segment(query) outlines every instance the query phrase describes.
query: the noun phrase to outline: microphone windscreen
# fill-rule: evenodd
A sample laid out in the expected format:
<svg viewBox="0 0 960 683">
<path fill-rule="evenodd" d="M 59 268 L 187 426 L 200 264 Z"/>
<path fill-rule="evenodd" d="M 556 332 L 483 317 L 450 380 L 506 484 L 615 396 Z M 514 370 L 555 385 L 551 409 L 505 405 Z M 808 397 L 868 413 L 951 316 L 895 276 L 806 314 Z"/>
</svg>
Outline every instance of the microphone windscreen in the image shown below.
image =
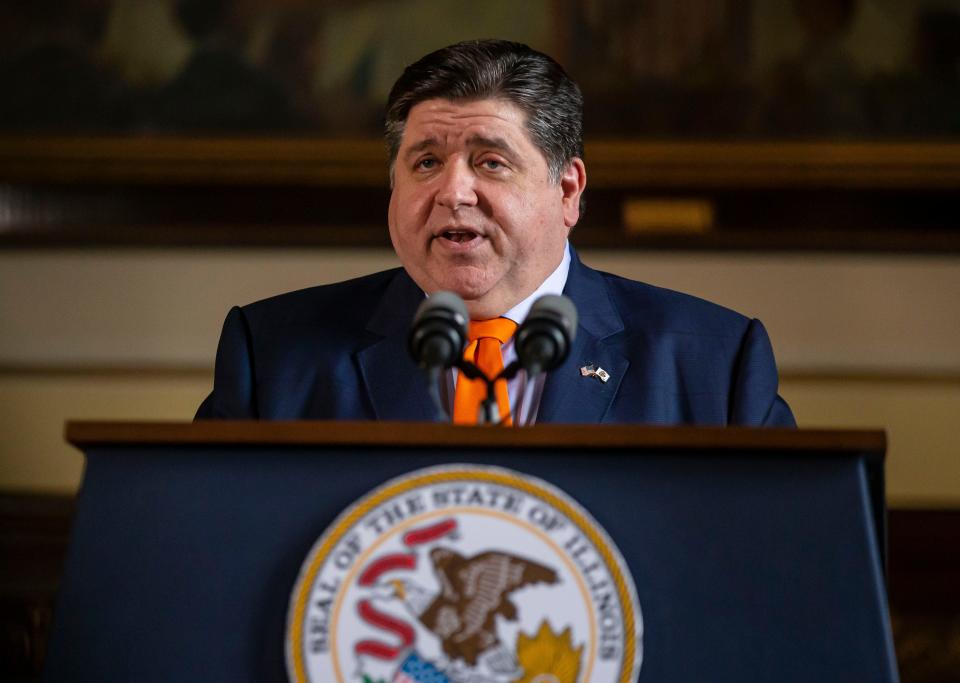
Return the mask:
<svg viewBox="0 0 960 683">
<path fill-rule="evenodd" d="M 526 318 L 518 329 L 516 336 L 516 349 L 520 365 L 531 375 L 552 370 L 565 360 L 575 337 L 578 317 L 575 305 L 569 298 L 561 295 L 545 295 L 535 302 Z"/>
<path fill-rule="evenodd" d="M 426 367 L 447 367 L 456 363 L 466 343 L 467 335 L 468 314 L 466 306 L 462 299 L 452 292 L 442 291 L 435 293 L 423 301 L 417 309 L 411 329 L 409 340 L 410 352 L 419 365 Z"/>
<path fill-rule="evenodd" d="M 534 303 L 528 315 L 528 319 L 532 317 L 546 317 L 556 321 L 562 326 L 570 341 L 574 341 L 578 322 L 578 315 L 576 307 L 571 299 L 563 295 L 548 294 L 541 297 Z"/>
</svg>

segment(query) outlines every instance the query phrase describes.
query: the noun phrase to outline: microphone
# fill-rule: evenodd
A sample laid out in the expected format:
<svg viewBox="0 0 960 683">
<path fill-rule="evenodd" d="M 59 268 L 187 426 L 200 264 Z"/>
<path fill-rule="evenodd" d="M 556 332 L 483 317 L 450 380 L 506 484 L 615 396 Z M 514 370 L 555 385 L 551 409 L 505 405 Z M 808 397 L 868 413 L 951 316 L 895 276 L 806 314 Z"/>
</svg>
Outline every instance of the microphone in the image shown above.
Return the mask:
<svg viewBox="0 0 960 683">
<path fill-rule="evenodd" d="M 422 368 L 429 370 L 439 370 L 456 364 L 462 355 L 467 339 L 468 312 L 462 299 L 454 293 L 443 291 L 435 293 L 423 301 L 417 309 L 412 325 L 409 337 L 409 349 L 412 356 Z"/>
<path fill-rule="evenodd" d="M 552 370 L 558 366 L 566 359 L 575 336 L 578 318 L 576 308 L 572 301 L 566 296 L 552 294 L 541 297 L 533 304 L 528 315 L 516 332 L 515 347 L 520 365 L 525 369 L 529 377 Z"/>
</svg>

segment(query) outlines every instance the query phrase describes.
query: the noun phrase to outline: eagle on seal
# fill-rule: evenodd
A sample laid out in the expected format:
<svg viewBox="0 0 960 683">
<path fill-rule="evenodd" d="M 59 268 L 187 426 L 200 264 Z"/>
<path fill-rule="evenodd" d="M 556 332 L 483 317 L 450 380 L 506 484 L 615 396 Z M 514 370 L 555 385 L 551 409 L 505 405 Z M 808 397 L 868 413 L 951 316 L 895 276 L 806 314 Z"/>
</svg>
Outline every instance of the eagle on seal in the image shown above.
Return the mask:
<svg viewBox="0 0 960 683">
<path fill-rule="evenodd" d="M 488 551 L 468 558 L 448 548 L 435 548 L 429 552 L 434 571 L 440 583 L 440 593 L 432 593 L 406 580 L 396 579 L 390 582 L 395 596 L 400 598 L 419 621 L 439 638 L 445 655 L 452 661 L 458 659 L 474 667 L 481 654 L 501 643 L 496 632 L 496 615 L 513 622 L 517 619 L 517 606 L 510 601 L 510 594 L 524 587 L 539 583 L 554 584 L 560 581 L 555 571 L 536 562 L 504 552 Z"/>
<path fill-rule="evenodd" d="M 481 654 L 500 644 L 496 631 L 495 618 L 497 614 L 511 622 L 518 618 L 517 606 L 508 598 L 510 594 L 523 587 L 535 584 L 554 584 L 558 582 L 557 572 L 543 565 L 508 553 L 492 551 L 484 552 L 468 558 L 450 549 L 439 547 L 432 549 L 429 556 L 440 585 L 440 593 L 432 594 L 404 580 L 392 580 L 395 593 L 422 624 L 440 639 L 444 653 L 451 661 L 459 659 L 475 667 Z"/>
</svg>

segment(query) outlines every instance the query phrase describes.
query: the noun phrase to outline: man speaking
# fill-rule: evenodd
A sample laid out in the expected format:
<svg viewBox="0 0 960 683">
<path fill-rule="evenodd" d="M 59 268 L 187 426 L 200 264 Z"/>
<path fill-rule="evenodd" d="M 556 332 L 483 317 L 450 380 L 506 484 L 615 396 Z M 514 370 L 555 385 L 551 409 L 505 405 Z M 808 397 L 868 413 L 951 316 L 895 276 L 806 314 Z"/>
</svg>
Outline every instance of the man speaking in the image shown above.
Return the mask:
<svg viewBox="0 0 960 683">
<path fill-rule="evenodd" d="M 700 299 L 596 271 L 582 264 L 566 239 L 579 218 L 586 177 L 582 145 L 582 99 L 578 88 L 553 59 L 522 44 L 491 40 L 465 42 L 433 52 L 407 68 L 389 93 L 385 127 L 392 190 L 388 216 L 390 237 L 403 268 L 282 295 L 229 311 L 218 347 L 213 391 L 198 409 L 197 418 L 400 420 L 431 420 L 437 415 L 426 380 L 407 350 L 408 329 L 423 298 L 440 291 L 453 292 L 464 300 L 470 319 L 466 356 L 490 375 L 517 356 L 512 335 L 537 300 L 548 294 L 565 294 L 579 311 L 579 322 L 567 359 L 548 375 L 497 382 L 497 408 L 506 422 L 512 414 L 519 423 L 618 423 L 794 426 L 791 410 L 777 394 L 777 373 L 771 346 L 761 323 Z M 444 377 L 440 401 L 456 423 L 475 423 L 483 382 L 450 370 Z"/>
</svg>

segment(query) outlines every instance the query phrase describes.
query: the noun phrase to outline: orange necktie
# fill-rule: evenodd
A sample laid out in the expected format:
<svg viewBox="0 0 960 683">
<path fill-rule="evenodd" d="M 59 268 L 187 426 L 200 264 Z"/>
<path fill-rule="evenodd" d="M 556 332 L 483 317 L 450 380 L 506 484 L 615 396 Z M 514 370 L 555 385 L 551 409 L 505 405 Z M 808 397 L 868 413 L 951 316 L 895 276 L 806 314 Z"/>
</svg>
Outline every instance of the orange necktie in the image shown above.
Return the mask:
<svg viewBox="0 0 960 683">
<path fill-rule="evenodd" d="M 488 377 L 493 378 L 504 369 L 501 348 L 513 335 L 517 327 L 516 323 L 503 317 L 480 321 L 470 321 L 468 334 L 469 342 L 464 353 L 464 360 L 471 361 Z M 457 378 L 454 401 L 453 420 L 455 424 L 476 424 L 479 408 L 486 395 L 486 384 L 482 379 L 472 380 L 466 377 L 460 371 Z M 506 380 L 501 379 L 495 383 L 495 393 L 502 425 L 511 425 L 509 400 Z"/>
</svg>

